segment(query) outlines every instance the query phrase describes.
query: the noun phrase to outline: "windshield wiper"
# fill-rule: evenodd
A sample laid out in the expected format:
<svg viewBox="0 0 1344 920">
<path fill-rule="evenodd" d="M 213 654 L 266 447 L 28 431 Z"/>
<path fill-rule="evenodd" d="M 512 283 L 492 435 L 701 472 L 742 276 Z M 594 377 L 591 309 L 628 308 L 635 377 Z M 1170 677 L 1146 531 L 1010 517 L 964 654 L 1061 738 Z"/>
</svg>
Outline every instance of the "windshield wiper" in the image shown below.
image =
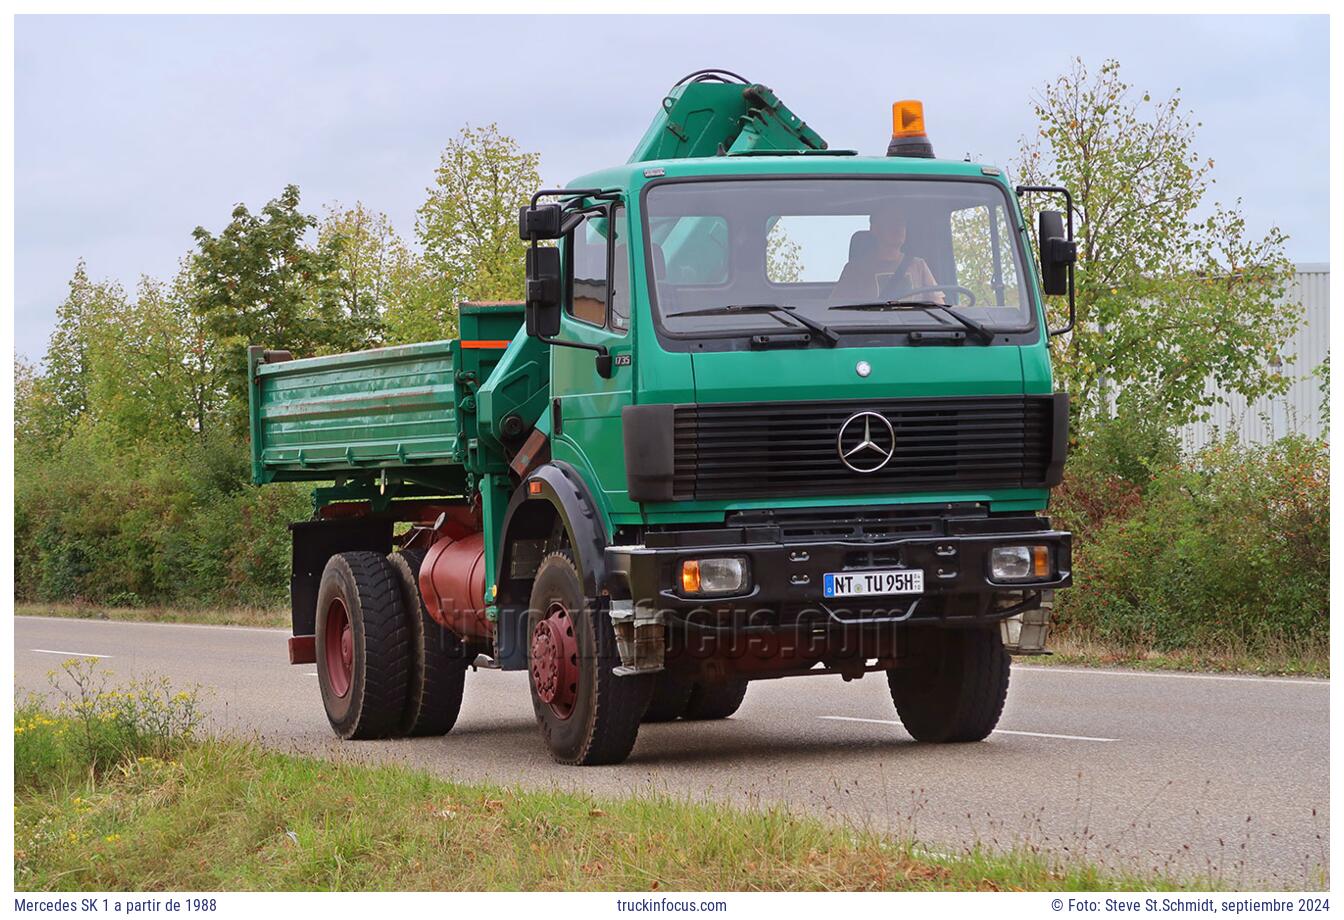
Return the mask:
<svg viewBox="0 0 1344 920">
<path fill-rule="evenodd" d="M 980 322 L 964 315 L 956 308 L 946 304 L 930 301 L 905 301 L 891 300 L 883 301 L 835 305 L 827 309 L 831 310 L 880 311 L 920 310 L 927 313 L 931 310 L 938 310 L 951 317 L 969 331 L 974 332 L 984 344 L 992 344 L 995 334 Z"/>
<path fill-rule="evenodd" d="M 666 314 L 666 318 L 757 313 L 774 314 L 783 314 L 801 326 L 821 336 L 828 345 L 835 346 L 839 341 L 840 335 L 828 326 L 798 311 L 797 306 L 784 304 L 756 303 L 758 304 L 733 304 L 678 312 Z"/>
</svg>

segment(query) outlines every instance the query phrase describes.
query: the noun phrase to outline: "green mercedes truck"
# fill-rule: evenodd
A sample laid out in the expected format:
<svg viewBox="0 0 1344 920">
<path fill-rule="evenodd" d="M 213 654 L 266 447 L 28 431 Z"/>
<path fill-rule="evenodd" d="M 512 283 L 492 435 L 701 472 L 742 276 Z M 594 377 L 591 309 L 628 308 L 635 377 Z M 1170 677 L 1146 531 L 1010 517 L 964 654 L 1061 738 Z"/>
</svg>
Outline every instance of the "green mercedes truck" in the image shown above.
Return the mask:
<svg viewBox="0 0 1344 920">
<path fill-rule="evenodd" d="M 1012 186 L 999 167 L 934 157 L 919 102 L 896 102 L 887 156 L 870 158 L 831 148 L 767 88 L 722 71 L 700 71 L 675 84 L 628 162 L 535 194 L 519 214 L 527 278 L 520 303 L 462 303 L 457 338 L 332 356 L 296 357 L 274 342 L 249 349 L 252 470 L 255 482 L 314 481 L 314 516 L 292 527 L 292 663 L 314 663 L 329 724 L 344 739 L 446 734 L 455 725 L 470 669 L 526 670 L 537 723 L 554 759 L 565 764 L 619 763 L 632 752 L 641 722 L 726 718 L 740 707 L 750 682 L 787 676 L 885 673 L 900 722 L 917 742 L 977 742 L 993 732 L 1007 695 L 1011 654 L 1043 653 L 1055 590 L 1071 584 L 1071 534 L 1054 529 L 1044 511 L 1065 464 L 1069 405 L 1052 381 L 1049 340 L 1072 327 L 1073 211 L 1065 189 Z M 1029 229 L 1019 199 L 1028 194 L 1058 196 L 1064 211 L 1043 210 Z M 1068 297 L 1070 324 L 1049 330 L 1044 295 Z"/>
</svg>

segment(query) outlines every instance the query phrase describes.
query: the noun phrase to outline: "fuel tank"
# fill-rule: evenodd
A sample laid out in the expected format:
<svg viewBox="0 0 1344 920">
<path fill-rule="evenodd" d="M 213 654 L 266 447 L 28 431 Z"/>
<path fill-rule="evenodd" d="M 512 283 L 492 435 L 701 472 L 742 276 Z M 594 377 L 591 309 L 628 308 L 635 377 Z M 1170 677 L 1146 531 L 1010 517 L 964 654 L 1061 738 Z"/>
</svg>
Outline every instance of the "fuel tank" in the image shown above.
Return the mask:
<svg viewBox="0 0 1344 920">
<path fill-rule="evenodd" d="M 420 591 L 428 613 L 437 622 L 463 639 L 493 640 L 494 626 L 486 617 L 484 599 L 484 545 L 482 532 L 474 532 L 460 537 L 444 536 L 432 544 L 421 566 L 419 580 Z"/>
</svg>

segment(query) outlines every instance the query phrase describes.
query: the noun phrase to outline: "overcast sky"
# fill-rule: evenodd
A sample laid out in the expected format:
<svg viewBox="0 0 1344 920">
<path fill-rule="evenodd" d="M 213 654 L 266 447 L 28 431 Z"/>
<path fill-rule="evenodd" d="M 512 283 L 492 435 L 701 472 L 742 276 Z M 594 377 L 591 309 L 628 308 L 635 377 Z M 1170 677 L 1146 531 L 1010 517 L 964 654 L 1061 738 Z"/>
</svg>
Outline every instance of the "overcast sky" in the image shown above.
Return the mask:
<svg viewBox="0 0 1344 920">
<path fill-rule="evenodd" d="M 74 265 L 82 256 L 94 278 L 116 278 L 131 289 L 141 274 L 168 277 L 191 246 L 191 231 L 199 223 L 216 232 L 239 201 L 256 210 L 290 182 L 300 185 L 306 210 L 358 200 L 387 214 L 408 240 L 442 146 L 463 124 L 493 122 L 542 155 L 544 178 L 552 184 L 626 159 L 669 85 L 689 71 L 714 65 L 766 84 L 834 146 L 885 153 L 893 99 L 922 98 L 936 153 L 1007 165 L 1032 123 L 1028 102 L 1035 91 L 1080 55 L 1093 67 L 1115 56 L 1127 81 L 1162 98 L 1177 88 L 1202 123 L 1197 150 L 1216 159 L 1217 199 L 1241 198 L 1254 234 L 1276 223 L 1289 234 L 1288 253 L 1297 262 L 1328 258 L 1328 22 L 1324 16 L 1304 17 L 551 17 L 506 17 L 18 17 L 16 27 L 16 351 L 40 357 Z"/>
</svg>

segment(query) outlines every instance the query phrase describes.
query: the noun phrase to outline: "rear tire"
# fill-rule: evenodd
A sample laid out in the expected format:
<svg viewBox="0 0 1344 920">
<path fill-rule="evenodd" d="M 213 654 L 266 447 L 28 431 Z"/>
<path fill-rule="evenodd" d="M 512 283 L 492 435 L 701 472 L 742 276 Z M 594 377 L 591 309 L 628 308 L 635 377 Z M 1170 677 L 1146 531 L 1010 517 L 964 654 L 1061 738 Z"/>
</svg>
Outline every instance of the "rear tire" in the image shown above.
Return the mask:
<svg viewBox="0 0 1344 920">
<path fill-rule="evenodd" d="M 911 651 L 917 658 L 913 667 L 888 670 L 888 680 L 894 704 L 904 728 L 918 741 L 936 743 L 956 743 L 981 741 L 993 731 L 1003 710 L 1009 684 L 1010 658 L 1003 646 L 999 628 L 996 623 L 992 628 L 963 628 L 914 627 L 910 631 Z"/>
<path fill-rule="evenodd" d="M 655 675 L 651 698 L 642 720 L 645 724 L 672 721 L 682 716 L 686 709 L 695 685 L 688 676 L 674 672 L 664 671 Z"/>
<path fill-rule="evenodd" d="M 452 729 L 459 714 L 463 696 L 465 675 L 470 664 L 459 639 L 429 616 L 422 603 L 418 583 L 420 568 L 426 554 L 422 549 L 405 549 L 388 556 L 388 561 L 400 578 L 403 604 L 410 629 L 410 665 L 407 700 L 401 728 L 403 734 L 415 737 L 445 735 Z"/>
<path fill-rule="evenodd" d="M 407 680 L 410 667 L 410 637 L 399 577 L 382 553 L 347 552 L 332 557 L 324 568 L 318 593 L 315 637 L 317 670 L 324 707 L 333 730 L 344 739 L 392 738 L 399 732 L 407 695 Z"/>
<path fill-rule="evenodd" d="M 567 552 L 547 554 L 538 569 L 532 589 L 528 616 L 529 682 L 535 712 L 551 756 L 559 763 L 570 765 L 618 764 L 626 759 L 632 749 L 653 689 L 652 676 L 616 677 L 611 670 L 620 662 L 613 629 L 606 610 L 585 597 L 577 569 Z"/>
<path fill-rule="evenodd" d="M 748 682 L 744 680 L 731 680 L 725 682 L 710 684 L 696 683 L 691 693 L 683 716 L 688 720 L 712 720 L 728 718 L 738 710 L 745 697 Z"/>
</svg>

